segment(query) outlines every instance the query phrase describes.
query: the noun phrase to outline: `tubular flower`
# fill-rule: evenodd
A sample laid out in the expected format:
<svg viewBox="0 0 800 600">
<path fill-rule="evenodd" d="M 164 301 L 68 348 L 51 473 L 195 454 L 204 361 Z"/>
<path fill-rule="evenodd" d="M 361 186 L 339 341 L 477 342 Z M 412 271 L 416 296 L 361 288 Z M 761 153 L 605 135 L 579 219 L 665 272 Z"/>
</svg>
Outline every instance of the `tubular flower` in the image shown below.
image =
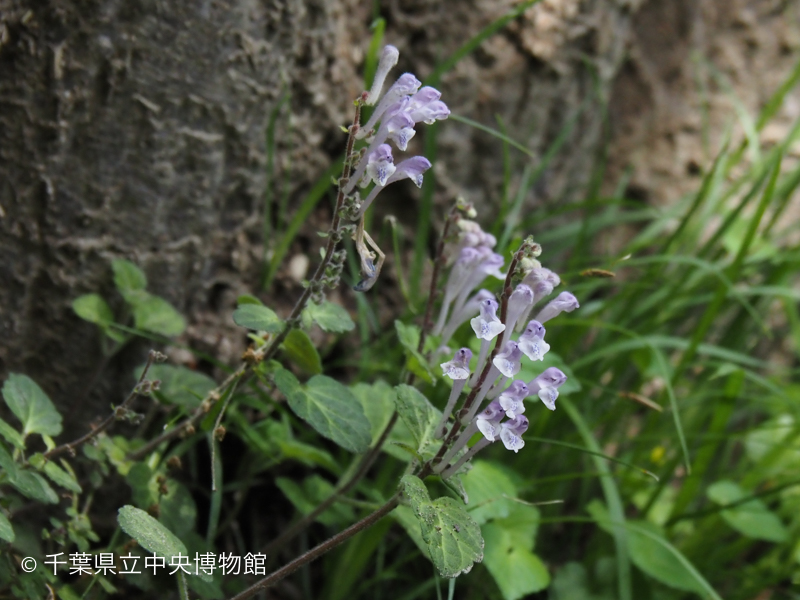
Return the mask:
<svg viewBox="0 0 800 600">
<path fill-rule="evenodd" d="M 497 400 L 505 412 L 506 416 L 512 419 L 525 412 L 524 399 L 529 393 L 529 389 L 525 382 L 521 380 L 514 380 L 507 389 L 500 394 Z"/>
<path fill-rule="evenodd" d="M 529 425 L 528 419 L 522 415 L 515 416 L 515 418 L 505 422 L 500 425 L 500 438 L 507 450 L 512 450 L 516 453 L 523 448 L 525 444 L 522 437 Z"/>
<path fill-rule="evenodd" d="M 531 320 L 528 324 L 525 330 L 519 337 L 518 343 L 521 350 L 532 361 L 543 360 L 544 355 L 549 351 L 550 345 L 545 342 L 544 338 L 546 331 L 543 325 L 539 322 L 535 320 Z"/>
</svg>

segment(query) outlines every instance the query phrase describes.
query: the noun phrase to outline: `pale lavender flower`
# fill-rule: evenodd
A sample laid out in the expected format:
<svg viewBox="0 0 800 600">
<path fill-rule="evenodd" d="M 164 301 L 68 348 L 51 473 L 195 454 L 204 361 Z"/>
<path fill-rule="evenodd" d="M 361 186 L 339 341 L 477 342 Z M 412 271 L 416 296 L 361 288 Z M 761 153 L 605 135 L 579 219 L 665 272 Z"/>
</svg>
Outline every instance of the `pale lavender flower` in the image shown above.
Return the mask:
<svg viewBox="0 0 800 600">
<path fill-rule="evenodd" d="M 361 139 L 367 137 L 377 124 L 383 117 L 387 110 L 402 98 L 410 94 L 414 94 L 418 90 L 421 83 L 412 73 L 404 73 L 398 79 L 389 89 L 378 104 L 367 123 L 357 132 L 356 138 Z"/>
<path fill-rule="evenodd" d="M 564 312 L 571 312 L 580 306 L 574 295 L 569 292 L 561 292 L 558 296 L 543 308 L 536 317 L 537 322 L 544 323 Z"/>
<path fill-rule="evenodd" d="M 434 334 L 438 335 L 441 331 L 442 338 L 441 343 L 446 344 L 450 339 L 457 329 L 479 310 L 480 302 L 486 299 L 495 299 L 495 295 L 491 292 L 485 289 L 481 289 L 467 301 L 462 309 L 458 311 L 454 311 L 446 320 L 440 316 L 442 320 L 443 325 L 434 330 Z"/>
<path fill-rule="evenodd" d="M 531 393 L 536 393 L 548 409 L 555 410 L 555 402 L 559 394 L 557 389 L 566 382 L 567 376 L 559 369 L 555 367 L 548 367 L 545 371 L 528 383 L 528 387 Z"/>
<path fill-rule="evenodd" d="M 524 400 L 529 394 L 529 389 L 525 382 L 521 380 L 515 380 L 500 394 L 497 400 L 505 412 L 506 416 L 512 419 L 525 412 Z"/>
<path fill-rule="evenodd" d="M 520 370 L 522 353 L 517 343 L 509 340 L 504 347 L 502 352 L 498 353 L 492 361 L 497 370 L 506 377 L 514 377 Z"/>
<path fill-rule="evenodd" d="M 492 401 L 487 408 L 476 416 L 475 421 L 477 428 L 484 436 L 488 440 L 492 442 L 496 440 L 500 432 L 500 423 L 505 416 L 505 412 L 498 401 Z"/>
<path fill-rule="evenodd" d="M 544 339 L 546 331 L 543 325 L 539 322 L 535 320 L 531 320 L 528 324 L 525 330 L 518 339 L 519 346 L 523 353 L 532 361 L 543 360 L 544 355 L 549 351 L 550 345 Z"/>
<path fill-rule="evenodd" d="M 373 81 L 372 86 L 366 100 L 366 105 L 374 105 L 377 101 L 383 87 L 388 72 L 397 64 L 399 56 L 399 51 L 395 46 L 387 45 L 382 49 Z"/>
<path fill-rule="evenodd" d="M 455 355 L 453 359 L 440 365 L 444 375 L 454 380 L 464 380 L 468 379 L 470 373 L 469 368 L 469 363 L 472 357 L 472 352 L 467 348 L 462 348 L 455 353 Z"/>
<path fill-rule="evenodd" d="M 385 186 L 389 177 L 395 172 L 396 168 L 393 162 L 391 147 L 387 144 L 381 144 L 367 156 L 366 175 L 361 181 L 361 186 L 364 187 L 371 181 L 380 186 Z"/>
<path fill-rule="evenodd" d="M 386 179 L 386 185 L 380 186 L 376 184 L 362 203 L 356 216 L 360 218 L 370 206 L 380 191 L 390 184 L 404 178 L 409 178 L 420 188 L 423 182 L 423 173 L 432 166 L 426 157 L 416 156 L 405 160 L 395 166 L 394 172 Z"/>
<path fill-rule="evenodd" d="M 437 100 L 438 101 L 429 102 L 416 108 L 410 110 L 409 113 L 414 122 L 423 122 L 430 125 L 434 123 L 438 120 L 445 120 L 451 112 L 445 103 Z"/>
<path fill-rule="evenodd" d="M 446 318 L 451 304 L 466 282 L 470 273 L 480 257 L 479 251 L 471 247 L 466 247 L 461 249 L 458 257 L 451 269 L 445 287 L 443 301 L 434 331 L 435 334 L 440 333 L 444 327 L 446 322 Z"/>
<path fill-rule="evenodd" d="M 446 432 L 446 426 L 457 400 L 463 390 L 470 373 L 469 368 L 469 363 L 472 357 L 472 352 L 467 348 L 461 348 L 455 354 L 452 360 L 441 364 L 441 367 L 445 376 L 450 377 L 453 381 L 453 385 L 450 396 L 439 423 L 434 431 L 437 438 L 443 437 Z"/>
<path fill-rule="evenodd" d="M 527 418 L 523 415 L 519 415 L 512 420 L 502 423 L 500 427 L 500 438 L 507 450 L 512 450 L 516 453 L 525 446 L 522 436 L 528 428 L 529 423 Z"/>
<path fill-rule="evenodd" d="M 500 270 L 504 263 L 503 257 L 499 254 L 493 252 L 488 247 L 480 246 L 475 249 L 481 253 L 482 257 L 470 274 L 454 303 L 454 311 L 460 310 L 465 304 L 470 293 L 490 275 L 500 279 L 505 279 L 504 275 Z"/>
<path fill-rule="evenodd" d="M 506 317 L 506 330 L 503 334 L 501 344 L 505 343 L 508 336 L 513 330 L 519 318 L 533 306 L 534 296 L 533 290 L 528 286 L 524 284 L 518 284 L 509 298 Z"/>
<path fill-rule="evenodd" d="M 478 338 L 484 340 L 491 340 L 505 330 L 505 325 L 501 323 L 499 319 L 496 315 L 499 305 L 495 299 L 485 299 L 480 304 L 480 314 L 470 321 L 473 330 Z"/>
</svg>

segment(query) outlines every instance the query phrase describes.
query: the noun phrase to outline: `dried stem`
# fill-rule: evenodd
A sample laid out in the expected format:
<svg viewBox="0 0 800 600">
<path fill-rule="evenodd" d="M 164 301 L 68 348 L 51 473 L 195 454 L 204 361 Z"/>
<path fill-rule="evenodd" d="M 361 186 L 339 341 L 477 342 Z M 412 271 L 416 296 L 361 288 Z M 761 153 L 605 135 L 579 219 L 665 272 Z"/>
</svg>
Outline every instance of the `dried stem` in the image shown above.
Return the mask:
<svg viewBox="0 0 800 600">
<path fill-rule="evenodd" d="M 118 419 L 118 415 L 120 411 L 126 409 L 129 404 L 140 394 L 141 389 L 140 385 L 144 382 L 150 368 L 155 361 L 157 356 L 157 351 L 151 350 L 148 355 L 147 361 L 141 375 L 133 389 L 129 395 L 118 408 L 117 406 L 114 411 L 102 421 L 99 425 L 83 436 L 71 442 L 59 446 L 45 453 L 44 457 L 48 459 L 52 459 L 64 453 L 68 452 L 73 455 L 76 448 L 89 441 L 107 429 Z"/>
<path fill-rule="evenodd" d="M 366 517 L 322 543 L 308 551 L 232 598 L 229 600 L 245 600 L 268 588 L 300 568 L 316 559 L 352 537 L 356 534 L 372 526 L 389 513 L 398 505 L 400 496 L 399 491 L 384 505 Z"/>
</svg>

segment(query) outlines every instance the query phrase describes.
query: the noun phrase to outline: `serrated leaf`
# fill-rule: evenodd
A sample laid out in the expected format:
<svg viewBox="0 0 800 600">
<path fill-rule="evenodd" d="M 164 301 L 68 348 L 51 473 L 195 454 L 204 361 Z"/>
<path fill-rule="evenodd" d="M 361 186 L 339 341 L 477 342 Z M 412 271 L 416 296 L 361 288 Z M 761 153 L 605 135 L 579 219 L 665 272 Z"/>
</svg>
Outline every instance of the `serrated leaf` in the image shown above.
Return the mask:
<svg viewBox="0 0 800 600">
<path fill-rule="evenodd" d="M 441 576 L 451 578 L 470 571 L 474 563 L 479 562 L 483 559 L 483 541 L 479 526 L 455 499 L 444 497 L 431 501 L 426 486 L 417 476 L 405 475 L 401 480 L 401 487 L 420 525 L 421 533 L 431 559 Z"/>
<path fill-rule="evenodd" d="M 516 503 L 509 499 L 517 496 L 516 486 L 505 472 L 490 462 L 481 460 L 472 460 L 473 468 L 462 477 L 465 488 L 470 500 L 467 509 L 473 519 L 481 525 L 492 519 L 507 518 Z"/>
<path fill-rule="evenodd" d="M 23 425 L 23 438 L 32 433 L 38 433 L 53 436 L 58 435 L 62 430 L 62 418 L 45 392 L 28 376 L 11 373 L 6 381 L 2 389 L 3 396 L 10 409 Z"/>
<path fill-rule="evenodd" d="M 747 537 L 779 543 L 788 540 L 788 532 L 781 520 L 759 499 L 755 498 L 721 512 L 722 518 L 735 530 Z M 707 496 L 716 503 L 723 506 L 739 501 L 750 495 L 733 481 L 723 480 L 710 485 L 707 491 Z"/>
<path fill-rule="evenodd" d="M 436 426 L 441 418 L 441 412 L 437 409 L 414 387 L 402 384 L 396 387 L 396 408 L 400 417 L 411 432 L 417 445 L 417 452 L 427 459 L 435 454 L 440 442 L 434 436 Z"/>
<path fill-rule="evenodd" d="M 186 323 L 183 317 L 169 302 L 162 298 L 145 292 L 139 291 L 128 300 L 132 307 L 135 326 L 140 329 L 169 337 L 180 335 L 186 329 Z"/>
<path fill-rule="evenodd" d="M 402 321 L 394 320 L 395 327 L 400 343 L 404 347 L 407 358 L 407 367 L 416 375 L 428 383 L 433 383 L 435 377 L 429 368 L 427 362 L 420 352 L 417 351 L 421 333 L 419 328 L 413 325 L 406 325 Z"/>
<path fill-rule="evenodd" d="M 302 316 L 305 324 L 310 320 L 316 323 L 322 329 L 327 332 L 344 332 L 354 330 L 355 324 L 347 311 L 341 306 L 325 300 L 323 303 L 319 305 L 312 302 L 307 305 L 303 312 Z"/>
<path fill-rule="evenodd" d="M 0 511 L 0 538 L 12 544 L 15 540 L 15 534 L 12 526 L 10 522 L 6 516 Z"/>
<path fill-rule="evenodd" d="M 318 352 L 310 338 L 304 331 L 297 329 L 292 329 L 287 336 L 282 345 L 284 351 L 287 357 L 305 372 L 311 374 L 318 374 L 322 372 L 322 368 L 321 359 Z"/>
<path fill-rule="evenodd" d="M 184 367 L 165 364 L 152 365 L 148 373 L 148 379 L 161 381 L 160 385 L 156 395 L 160 400 L 172 404 L 178 405 L 190 410 L 199 406 L 200 402 L 210 391 L 216 387 L 216 383 L 213 379 L 202 373 Z M 143 366 L 136 368 L 135 375 L 137 380 L 141 374 Z"/>
<path fill-rule="evenodd" d="M 143 271 L 136 264 L 124 259 L 114 259 L 111 264 L 114 276 L 114 282 L 116 287 L 123 297 L 127 299 L 130 292 L 146 289 L 147 284 L 147 280 Z"/>
<path fill-rule="evenodd" d="M 95 324 L 105 329 L 114 321 L 114 316 L 112 310 L 104 299 L 97 294 L 88 294 L 77 297 L 73 302 L 72 307 L 75 313 L 82 319 Z"/>
<path fill-rule="evenodd" d="M 0 420 L 0 435 L 8 442 L 17 448 L 24 450 L 25 448 L 24 441 L 22 435 L 8 423 L 1 419 Z"/>
<path fill-rule="evenodd" d="M 233 314 L 233 319 L 236 324 L 245 328 L 274 334 L 280 332 L 284 326 L 283 322 L 274 311 L 264 306 L 252 304 L 245 304 L 237 308 Z"/>
<path fill-rule="evenodd" d="M 346 386 L 326 376 L 316 375 L 309 380 L 305 386 L 301 385 L 293 374 L 285 369 L 280 369 L 274 375 L 275 383 L 287 399 L 289 406 L 297 415 L 308 423 L 320 434 L 352 452 L 361 453 L 368 449 L 371 441 L 370 426 L 359 401 Z"/>
<path fill-rule="evenodd" d="M 185 545 L 172 532 L 146 512 L 127 504 L 118 510 L 118 522 L 123 531 L 136 540 L 144 548 L 157 555 L 165 558 L 170 563 L 173 556 L 183 555 L 188 557 L 188 552 Z"/>
</svg>

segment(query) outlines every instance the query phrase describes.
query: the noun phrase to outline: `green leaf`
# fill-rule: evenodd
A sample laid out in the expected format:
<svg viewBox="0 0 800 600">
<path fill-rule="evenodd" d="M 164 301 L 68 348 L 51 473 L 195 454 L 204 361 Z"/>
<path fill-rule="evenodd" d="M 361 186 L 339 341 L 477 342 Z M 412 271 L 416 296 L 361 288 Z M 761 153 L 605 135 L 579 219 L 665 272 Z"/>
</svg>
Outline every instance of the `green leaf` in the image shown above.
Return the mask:
<svg viewBox="0 0 800 600">
<path fill-rule="evenodd" d="M 186 323 L 183 317 L 171 304 L 161 297 L 140 291 L 126 299 L 132 305 L 135 326 L 140 329 L 169 337 L 180 335 L 186 329 Z"/>
<path fill-rule="evenodd" d="M 467 509 L 474 520 L 481 525 L 492 519 L 508 517 L 516 503 L 509 499 L 517 496 L 517 488 L 506 473 L 490 462 L 481 460 L 472 460 L 473 468 L 461 477 L 470 501 Z"/>
<path fill-rule="evenodd" d="M 205 374 L 184 367 L 164 364 L 152 365 L 148 373 L 148 379 L 161 381 L 160 385 L 156 395 L 162 401 L 180 406 L 190 410 L 195 409 L 210 391 L 216 387 L 216 382 Z M 135 370 L 136 379 L 140 377 L 143 367 L 141 366 Z"/>
<path fill-rule="evenodd" d="M 195 502 L 191 494 L 185 486 L 170 479 L 167 484 L 168 490 L 166 495 L 161 496 L 159 504 L 159 520 L 162 524 L 179 537 L 187 535 L 195 529 L 197 510 Z"/>
<path fill-rule="evenodd" d="M 73 475 L 52 461 L 48 461 L 43 465 L 43 470 L 45 474 L 51 481 L 64 488 L 77 493 L 81 493 L 82 489 Z"/>
<path fill-rule="evenodd" d="M 518 522 L 513 518 L 487 523 L 481 529 L 485 545 L 485 564 L 500 589 L 505 600 L 515 600 L 544 589 L 550 584 L 550 575 L 539 557 L 532 553 L 533 537 L 530 533 L 531 528 L 535 532 L 539 512 L 533 507 L 517 504 L 520 513 L 526 516 L 529 520 Z M 530 518 L 536 519 L 531 523 Z"/>
<path fill-rule="evenodd" d="M 170 562 L 173 556 L 183 555 L 188 557 L 188 552 L 185 545 L 172 532 L 146 512 L 127 504 L 118 510 L 118 522 L 123 531 L 136 540 L 139 545 Z"/>
<path fill-rule="evenodd" d="M 4 439 L 15 447 L 21 450 L 25 450 L 24 440 L 21 434 L 9 424 L 0 418 L 0 434 Z"/>
<path fill-rule="evenodd" d="M 237 297 L 237 301 L 236 302 L 237 306 L 248 304 L 258 305 L 263 306 L 263 303 L 256 297 L 252 295 L 248 294 L 244 294 Z"/>
<path fill-rule="evenodd" d="M 333 494 L 335 490 L 334 486 L 319 475 L 311 475 L 304 480 L 301 486 L 291 479 L 280 477 L 275 480 L 277 487 L 281 490 L 300 513 L 307 516 L 314 508 Z M 340 503 L 336 503 L 316 517 L 316 521 L 328 526 L 339 525 L 352 522 L 354 518 L 352 507 Z"/>
<path fill-rule="evenodd" d="M 779 518 L 758 498 L 747 501 L 720 512 L 723 519 L 735 530 L 747 537 L 779 543 L 787 540 L 789 536 L 786 528 Z M 707 496 L 716 503 L 723 506 L 742 500 L 750 495 L 733 481 L 723 480 L 710 485 L 707 491 Z"/>
<path fill-rule="evenodd" d="M 274 334 L 279 332 L 283 329 L 284 325 L 283 321 L 278 317 L 276 313 L 267 307 L 253 304 L 245 304 L 237 308 L 233 314 L 233 319 L 236 324 L 245 328 Z"/>
<path fill-rule="evenodd" d="M 394 320 L 395 327 L 400 343 L 404 347 L 407 358 L 407 367 L 416 375 L 428 383 L 433 383 L 435 377 L 429 368 L 426 360 L 421 353 L 417 351 L 421 334 L 419 328 L 413 325 L 406 325 L 402 321 Z"/>
<path fill-rule="evenodd" d="M 39 433 L 44 435 L 57 436 L 62 430 L 62 418 L 51 401 L 40 387 L 28 376 L 11 373 L 6 381 L 2 389 L 3 396 L 7 405 L 14 414 L 23 424 L 23 438 L 32 433 Z"/>
<path fill-rule="evenodd" d="M 112 261 L 112 268 L 114 275 L 114 283 L 120 293 L 127 299 L 128 294 L 133 291 L 144 290 L 147 285 L 147 278 L 143 271 L 135 264 L 125 259 L 116 259 Z"/>
<path fill-rule="evenodd" d="M 380 380 L 372 384 L 358 383 L 350 388 L 353 393 L 360 402 L 366 416 L 370 423 L 373 444 L 376 442 L 388 423 L 395 409 L 396 391 L 384 381 Z"/>
<path fill-rule="evenodd" d="M 344 332 L 354 330 L 355 324 L 347 311 L 341 306 L 325 300 L 320 306 L 312 302 L 307 305 L 302 314 L 303 324 L 307 324 L 311 321 L 316 322 L 319 327 L 327 332 Z"/>
<path fill-rule="evenodd" d="M 434 436 L 436 426 L 441 418 L 441 412 L 437 409 L 415 388 L 409 385 L 401 384 L 396 387 L 396 408 L 400 417 L 413 435 L 418 452 L 426 459 L 432 457 L 438 449 L 439 443 Z"/>
<path fill-rule="evenodd" d="M 304 371 L 310 374 L 318 374 L 322 372 L 322 366 L 320 357 L 318 352 L 310 338 L 304 331 L 297 329 L 292 329 L 287 336 L 282 345 L 284 351 L 289 359 Z"/>
<path fill-rule="evenodd" d="M 346 386 L 326 376 L 316 375 L 307 382 L 306 386 L 302 386 L 291 372 L 285 369 L 279 369 L 274 376 L 276 385 L 285 396 L 291 409 L 301 418 L 310 424 L 317 432 L 351 452 L 360 453 L 368 449 L 371 441 L 370 426 L 359 401 Z"/>
<path fill-rule="evenodd" d="M 6 540 L 7 542 L 12 543 L 15 541 L 15 534 L 12 526 L 10 522 L 6 516 L 0 511 L 0 539 Z"/>
<path fill-rule="evenodd" d="M 401 487 L 417 519 L 430 557 L 441 576 L 451 578 L 470 571 L 474 563 L 479 562 L 483 559 L 483 543 L 480 527 L 455 499 L 444 497 L 432 501 L 424 484 L 417 476 L 405 475 L 401 481 Z"/>
<path fill-rule="evenodd" d="M 8 481 L 21 493 L 27 497 L 43 503 L 56 504 L 59 502 L 58 496 L 43 477 L 37 473 L 26 469 L 18 469 L 14 475 Z"/>
<path fill-rule="evenodd" d="M 708 590 L 703 584 L 705 582 L 686 560 L 676 551 L 670 551 L 671 546 L 657 526 L 649 522 L 628 520 L 625 523 L 631 560 L 641 570 L 653 578 L 668 586 L 678 589 L 698 593 L 705 597 Z M 599 500 L 593 500 L 587 505 L 587 510 L 598 523 L 599 527 L 613 536 L 613 526 L 607 509 Z"/>
<path fill-rule="evenodd" d="M 73 302 L 72 306 L 75 313 L 82 319 L 95 324 L 105 329 L 114 321 L 114 316 L 112 310 L 104 299 L 97 294 L 88 294 L 77 297 Z"/>
<path fill-rule="evenodd" d="M 420 524 L 413 511 L 409 506 L 401 505 L 392 510 L 391 516 L 401 525 L 418 548 L 423 555 L 427 555 L 428 551 L 427 545 L 422 536 Z"/>
</svg>

